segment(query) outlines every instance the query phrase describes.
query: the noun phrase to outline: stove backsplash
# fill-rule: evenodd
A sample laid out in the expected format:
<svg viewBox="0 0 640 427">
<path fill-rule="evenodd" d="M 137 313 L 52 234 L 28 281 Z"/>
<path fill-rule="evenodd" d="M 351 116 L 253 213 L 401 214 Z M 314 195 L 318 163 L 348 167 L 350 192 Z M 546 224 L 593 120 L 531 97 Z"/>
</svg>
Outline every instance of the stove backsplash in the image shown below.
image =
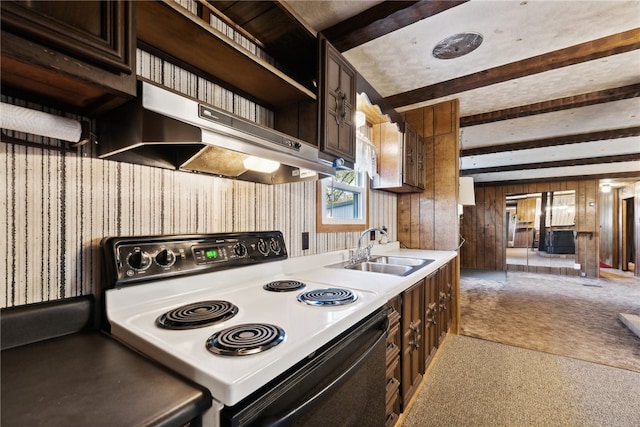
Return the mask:
<svg viewBox="0 0 640 427">
<path fill-rule="evenodd" d="M 0 290 L 0 306 L 5 307 L 93 293 L 100 278 L 101 259 L 98 246 L 101 238 L 108 235 L 136 235 L 274 230 L 282 230 L 291 257 L 350 248 L 357 244 L 358 233 L 315 233 L 315 182 L 288 184 L 272 186 L 96 159 L 85 151 L 91 148 L 83 147 L 73 154 L 0 142 L 0 181 L 5 182 L 0 188 L 0 250 L 5 256 L 0 257 L 0 277 L 5 278 Z M 389 225 L 392 240 L 396 239 L 397 210 L 395 194 L 371 190 L 369 223 L 376 226 Z M 303 251 L 301 247 L 301 232 L 310 232 L 310 250 Z"/>
</svg>

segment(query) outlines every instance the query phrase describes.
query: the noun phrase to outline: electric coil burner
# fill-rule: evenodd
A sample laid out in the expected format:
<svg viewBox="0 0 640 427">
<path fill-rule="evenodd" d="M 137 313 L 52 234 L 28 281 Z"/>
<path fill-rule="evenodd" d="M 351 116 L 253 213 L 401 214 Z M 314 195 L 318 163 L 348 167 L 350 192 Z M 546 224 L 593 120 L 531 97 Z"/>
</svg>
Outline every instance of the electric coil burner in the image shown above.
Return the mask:
<svg viewBox="0 0 640 427">
<path fill-rule="evenodd" d="M 198 328 L 207 326 L 224 321 L 236 315 L 239 309 L 230 302 L 217 300 L 211 300 L 188 304 L 174 309 L 159 316 L 156 321 L 157 326 L 167 329 L 180 330 Z"/>
<path fill-rule="evenodd" d="M 275 292 L 287 292 L 299 290 L 303 289 L 307 286 L 303 283 L 298 281 L 292 280 L 277 280 L 279 281 L 270 282 L 263 286 L 264 290 Z"/>
<path fill-rule="evenodd" d="M 350 304 L 356 301 L 357 297 L 352 291 L 346 289 L 336 288 L 327 288 L 325 289 L 318 289 L 305 292 L 298 295 L 298 301 L 302 302 L 309 305 L 322 306 L 336 306 Z"/>
<path fill-rule="evenodd" d="M 220 331 L 214 334 L 208 339 L 206 344 L 208 350 L 215 354 L 227 356 L 240 356 L 258 353 L 269 349 L 277 345 L 283 341 L 285 337 L 285 333 L 283 329 L 277 326 L 269 324 L 253 323 L 251 324 L 240 324 Z"/>
</svg>

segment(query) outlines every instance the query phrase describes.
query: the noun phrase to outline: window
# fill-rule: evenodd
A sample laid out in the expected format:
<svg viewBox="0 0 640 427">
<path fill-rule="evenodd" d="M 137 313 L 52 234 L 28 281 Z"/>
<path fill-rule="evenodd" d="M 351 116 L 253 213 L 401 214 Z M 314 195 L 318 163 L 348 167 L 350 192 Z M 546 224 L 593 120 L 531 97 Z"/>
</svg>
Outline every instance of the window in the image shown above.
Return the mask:
<svg viewBox="0 0 640 427">
<path fill-rule="evenodd" d="M 368 203 L 367 198 L 368 180 L 366 172 L 358 172 L 351 170 L 343 170 L 337 172 L 335 177 L 326 178 L 319 181 L 317 191 L 316 228 L 318 232 L 353 231 L 358 231 L 366 229 L 368 225 Z"/>
</svg>

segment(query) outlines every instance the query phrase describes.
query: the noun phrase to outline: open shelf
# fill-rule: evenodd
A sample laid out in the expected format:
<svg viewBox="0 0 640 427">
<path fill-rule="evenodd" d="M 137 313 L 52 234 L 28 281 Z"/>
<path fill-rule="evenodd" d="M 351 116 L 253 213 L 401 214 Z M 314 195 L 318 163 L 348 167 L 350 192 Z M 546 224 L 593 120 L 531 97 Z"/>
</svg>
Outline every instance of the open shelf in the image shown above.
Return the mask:
<svg viewBox="0 0 640 427">
<path fill-rule="evenodd" d="M 249 95 L 267 106 L 282 108 L 300 101 L 316 101 L 316 94 L 269 63 L 244 49 L 231 39 L 211 26 L 206 22 L 174 2 L 170 1 L 148 1 L 136 2 L 137 10 L 137 36 L 139 40 L 169 55 L 193 66 L 211 75 Z"/>
</svg>

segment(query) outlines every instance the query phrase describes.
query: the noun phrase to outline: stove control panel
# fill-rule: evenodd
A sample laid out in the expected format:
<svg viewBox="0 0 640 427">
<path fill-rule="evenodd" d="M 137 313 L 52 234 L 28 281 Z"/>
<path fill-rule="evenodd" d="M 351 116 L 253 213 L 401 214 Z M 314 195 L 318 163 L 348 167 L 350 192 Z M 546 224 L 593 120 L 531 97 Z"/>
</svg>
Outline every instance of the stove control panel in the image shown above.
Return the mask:
<svg viewBox="0 0 640 427">
<path fill-rule="evenodd" d="M 182 275 L 202 273 L 272 261 L 282 260 L 288 258 L 282 233 L 278 231 L 197 235 L 124 237 L 111 237 L 103 239 L 101 245 L 105 261 L 106 274 L 109 288 L 133 284 L 138 282 Z"/>
</svg>

